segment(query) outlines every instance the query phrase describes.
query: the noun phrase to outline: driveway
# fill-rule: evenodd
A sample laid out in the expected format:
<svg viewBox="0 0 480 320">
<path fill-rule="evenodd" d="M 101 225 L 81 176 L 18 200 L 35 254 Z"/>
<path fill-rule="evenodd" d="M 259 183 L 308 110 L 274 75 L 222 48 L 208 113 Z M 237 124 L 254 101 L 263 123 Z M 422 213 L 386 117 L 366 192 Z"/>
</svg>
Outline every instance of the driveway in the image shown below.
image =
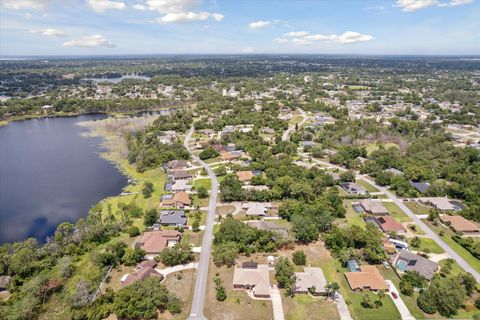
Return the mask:
<svg viewBox="0 0 480 320">
<path fill-rule="evenodd" d="M 337 304 L 337 309 L 339 313 L 340 317 L 341 320 L 352 320 L 351 316 L 349 312 L 348 307 L 342 295 L 338 292 L 338 295 L 336 299 Z"/>
<path fill-rule="evenodd" d="M 191 263 L 170 267 L 163 269 L 154 269 L 157 271 L 165 277 L 170 274 L 173 273 L 184 270 L 191 269 L 195 269 L 198 267 L 198 263 L 193 263 L 194 262 Z"/>
<path fill-rule="evenodd" d="M 389 295 L 396 306 L 402 318 L 402 320 L 415 320 L 415 319 L 410 313 L 410 312 L 405 304 L 401 298 L 399 292 L 391 280 L 386 280 L 390 290 L 388 294 Z M 395 299 L 392 294 L 393 291 L 397 294 L 397 298 Z"/>
<path fill-rule="evenodd" d="M 279 290 L 276 286 L 274 286 L 270 288 L 270 295 L 272 303 L 273 312 L 274 318 L 274 320 L 285 320 L 284 316 L 282 300 L 280 291 Z"/>
</svg>

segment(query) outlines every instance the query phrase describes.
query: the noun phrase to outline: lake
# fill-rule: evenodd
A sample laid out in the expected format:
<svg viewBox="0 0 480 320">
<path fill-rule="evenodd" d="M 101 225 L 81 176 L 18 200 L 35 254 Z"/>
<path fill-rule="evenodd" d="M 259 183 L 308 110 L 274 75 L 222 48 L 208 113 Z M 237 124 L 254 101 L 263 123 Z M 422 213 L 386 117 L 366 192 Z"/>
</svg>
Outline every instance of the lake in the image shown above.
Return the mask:
<svg viewBox="0 0 480 320">
<path fill-rule="evenodd" d="M 46 118 L 12 122 L 6 126 L 0 127 L 0 243 L 22 240 L 28 237 L 34 237 L 41 241 L 54 232 L 58 224 L 65 221 L 74 222 L 87 215 L 89 208 L 107 196 L 118 195 L 127 184 L 127 178 L 121 174 L 113 164 L 100 157 L 102 139 L 81 136 L 86 129 L 76 125 L 77 122 L 104 119 L 106 115 L 90 114 L 73 117 Z"/>
<path fill-rule="evenodd" d="M 123 80 L 128 79 L 141 80 L 148 81 L 152 78 L 146 76 L 142 76 L 133 74 L 131 75 L 124 75 L 120 77 L 112 78 L 85 78 L 81 80 L 84 81 L 92 82 L 96 84 L 104 82 L 115 84 L 119 83 Z"/>
</svg>

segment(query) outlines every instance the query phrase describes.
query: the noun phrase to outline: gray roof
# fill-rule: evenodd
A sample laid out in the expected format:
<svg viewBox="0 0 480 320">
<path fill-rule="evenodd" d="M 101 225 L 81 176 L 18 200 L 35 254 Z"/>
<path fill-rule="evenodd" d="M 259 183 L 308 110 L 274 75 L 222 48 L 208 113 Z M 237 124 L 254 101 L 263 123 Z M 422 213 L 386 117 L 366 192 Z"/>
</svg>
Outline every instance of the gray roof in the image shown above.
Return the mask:
<svg viewBox="0 0 480 320">
<path fill-rule="evenodd" d="M 427 182 L 410 182 L 411 186 L 415 188 L 417 190 L 422 193 L 425 193 L 427 190 L 429 186 L 429 183 Z"/>
<path fill-rule="evenodd" d="M 404 271 L 417 271 L 421 275 L 428 279 L 432 278 L 438 266 L 436 262 L 429 260 L 421 256 L 412 253 L 407 251 L 401 251 L 398 255 L 395 261 L 395 266 L 399 260 L 403 260 L 407 265 Z"/>
<path fill-rule="evenodd" d="M 187 219 L 183 210 L 164 210 L 160 211 L 160 223 L 163 225 L 185 225 L 187 221 Z"/>
<path fill-rule="evenodd" d="M 9 283 L 11 279 L 11 277 L 9 276 L 0 276 L 0 289 L 7 289 Z"/>
<path fill-rule="evenodd" d="M 389 168 L 389 169 L 384 170 L 385 172 L 390 173 L 394 175 L 403 175 L 403 172 L 397 169 L 393 168 Z"/>
<path fill-rule="evenodd" d="M 304 272 L 296 272 L 295 275 L 296 280 L 295 285 L 295 291 L 300 292 L 308 292 L 308 289 L 315 287 L 315 293 L 320 294 L 326 292 L 325 287 L 327 283 L 326 279 L 321 268 L 315 267 L 304 267 Z"/>
</svg>

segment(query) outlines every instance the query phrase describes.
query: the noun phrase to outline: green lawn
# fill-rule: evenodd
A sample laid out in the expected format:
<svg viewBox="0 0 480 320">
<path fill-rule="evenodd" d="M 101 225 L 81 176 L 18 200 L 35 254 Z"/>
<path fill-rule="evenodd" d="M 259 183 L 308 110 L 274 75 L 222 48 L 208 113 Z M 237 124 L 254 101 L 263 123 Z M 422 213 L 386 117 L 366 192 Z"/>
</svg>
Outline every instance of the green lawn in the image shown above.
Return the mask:
<svg viewBox="0 0 480 320">
<path fill-rule="evenodd" d="M 409 201 L 407 202 L 403 202 L 403 204 L 409 208 L 414 214 L 419 215 L 429 214 L 431 209 L 432 208 L 420 205 L 416 202 Z"/>
<path fill-rule="evenodd" d="M 209 190 L 211 189 L 211 185 L 210 178 L 206 178 L 204 179 L 200 179 L 194 180 L 194 188 L 197 189 L 202 186 L 206 188 Z"/>
<path fill-rule="evenodd" d="M 420 246 L 417 248 L 411 247 L 412 250 L 420 251 L 425 252 L 426 248 L 430 253 L 437 254 L 444 253 L 444 250 L 440 247 L 437 244 L 433 239 L 427 238 L 418 238 L 422 241 L 421 242 Z M 409 243 L 411 243 L 412 237 L 410 240 L 409 238 Z"/>
<path fill-rule="evenodd" d="M 377 192 L 381 191 L 377 189 L 377 188 L 363 180 L 356 180 L 356 183 L 359 185 L 364 187 L 367 191 L 371 193 L 372 192 Z"/>
<path fill-rule="evenodd" d="M 409 217 L 394 203 L 392 202 L 382 202 L 384 206 L 388 211 L 390 216 L 396 220 L 396 221 L 401 223 L 411 221 Z"/>
<path fill-rule="evenodd" d="M 328 301 L 325 297 L 313 298 L 305 294 L 298 294 L 293 297 L 282 297 L 282 301 L 283 303 L 285 316 L 287 320 L 302 320 L 306 319 L 317 320 L 329 319 L 330 320 L 340 319 L 335 303 Z"/>
<path fill-rule="evenodd" d="M 379 149 L 379 144 L 376 142 L 372 143 L 371 143 L 367 145 L 366 146 L 367 154 L 369 155 L 373 152 Z M 385 143 L 384 146 L 385 148 L 394 147 L 398 147 L 398 145 L 394 143 Z"/>
<path fill-rule="evenodd" d="M 352 206 L 352 203 L 356 202 L 356 200 L 343 200 L 344 207 L 346 208 L 346 217 L 345 222 L 349 225 L 355 225 L 359 226 L 364 227 L 366 224 L 362 218 L 361 214 L 355 212 L 355 211 Z"/>
</svg>

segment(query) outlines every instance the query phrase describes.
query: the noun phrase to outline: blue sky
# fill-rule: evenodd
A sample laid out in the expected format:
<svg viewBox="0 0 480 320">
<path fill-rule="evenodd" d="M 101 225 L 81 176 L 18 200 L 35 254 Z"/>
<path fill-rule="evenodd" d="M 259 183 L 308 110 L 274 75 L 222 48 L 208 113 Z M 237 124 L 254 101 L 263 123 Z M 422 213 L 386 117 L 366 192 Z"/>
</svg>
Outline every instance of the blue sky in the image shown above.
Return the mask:
<svg viewBox="0 0 480 320">
<path fill-rule="evenodd" d="M 266 0 L 142 0 L 0 0 L 0 55 L 72 55 L 127 54 L 276 53 L 304 53 L 327 54 L 331 53 L 366 54 L 480 54 L 480 0 L 385 0 L 381 1 L 293 0 L 274 1 Z"/>
</svg>

